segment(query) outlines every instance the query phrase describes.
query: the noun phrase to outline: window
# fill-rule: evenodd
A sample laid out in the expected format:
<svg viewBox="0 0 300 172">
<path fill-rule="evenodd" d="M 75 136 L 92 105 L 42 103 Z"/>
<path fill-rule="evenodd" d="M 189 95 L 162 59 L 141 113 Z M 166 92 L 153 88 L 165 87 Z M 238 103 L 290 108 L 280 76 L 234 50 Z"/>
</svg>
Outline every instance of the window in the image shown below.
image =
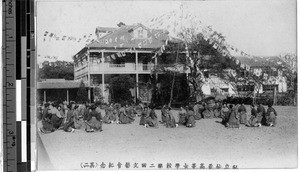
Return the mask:
<svg viewBox="0 0 300 172">
<path fill-rule="evenodd" d="M 138 38 L 140 39 L 144 38 L 143 34 L 143 30 L 138 30 Z"/>
</svg>

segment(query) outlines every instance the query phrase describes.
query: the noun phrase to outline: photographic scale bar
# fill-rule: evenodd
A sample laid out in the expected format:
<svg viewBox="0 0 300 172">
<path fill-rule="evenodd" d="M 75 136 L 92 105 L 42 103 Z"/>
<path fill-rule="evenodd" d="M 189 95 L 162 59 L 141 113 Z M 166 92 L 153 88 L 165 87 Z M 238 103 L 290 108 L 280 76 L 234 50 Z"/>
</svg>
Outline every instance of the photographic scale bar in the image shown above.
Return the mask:
<svg viewBox="0 0 300 172">
<path fill-rule="evenodd" d="M 31 80 L 36 78 L 29 76 L 35 74 L 35 67 L 31 71 L 31 66 L 35 66 L 35 60 L 30 60 L 34 58 L 35 52 L 34 35 L 34 21 L 34 1 L 8 0 L 2 0 L 3 9 L 3 21 L 4 25 L 3 34 L 3 40 L 2 55 L 6 58 L 2 58 L 3 62 L 3 111 L 3 171 L 14 172 L 19 172 L 35 170 L 35 162 L 31 163 L 31 156 L 35 157 L 35 155 L 31 155 L 31 142 L 31 120 L 30 111 L 34 112 L 35 101 L 34 98 L 30 98 L 36 87 L 31 87 L 36 82 Z"/>
</svg>

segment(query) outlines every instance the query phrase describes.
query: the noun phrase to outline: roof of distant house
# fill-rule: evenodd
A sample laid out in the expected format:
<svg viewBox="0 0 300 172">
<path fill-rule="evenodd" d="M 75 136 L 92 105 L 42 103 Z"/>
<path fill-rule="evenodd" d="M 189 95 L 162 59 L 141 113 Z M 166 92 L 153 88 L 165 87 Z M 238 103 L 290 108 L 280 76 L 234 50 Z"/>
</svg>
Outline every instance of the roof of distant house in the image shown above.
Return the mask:
<svg viewBox="0 0 300 172">
<path fill-rule="evenodd" d="M 40 82 L 37 82 L 37 89 L 66 89 L 79 88 L 80 86 L 81 81 L 68 80 L 62 79 L 47 79 Z M 84 84 L 87 85 L 87 83 Z"/>
</svg>

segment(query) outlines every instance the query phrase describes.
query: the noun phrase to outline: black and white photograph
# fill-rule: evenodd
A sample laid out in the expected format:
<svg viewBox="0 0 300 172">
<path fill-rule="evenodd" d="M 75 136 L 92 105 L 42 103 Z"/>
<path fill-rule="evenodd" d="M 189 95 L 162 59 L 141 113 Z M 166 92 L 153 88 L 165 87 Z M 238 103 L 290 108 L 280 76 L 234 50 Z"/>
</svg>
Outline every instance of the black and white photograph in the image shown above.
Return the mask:
<svg viewBox="0 0 300 172">
<path fill-rule="evenodd" d="M 176 1 L 125 0 L 121 1 L 95 0 L 37 0 L 35 4 L 36 12 L 36 123 L 36 166 L 38 171 L 71 170 L 123 170 L 242 169 L 298 169 L 297 50 L 297 0 L 262 0 L 258 1 L 242 0 Z"/>
</svg>

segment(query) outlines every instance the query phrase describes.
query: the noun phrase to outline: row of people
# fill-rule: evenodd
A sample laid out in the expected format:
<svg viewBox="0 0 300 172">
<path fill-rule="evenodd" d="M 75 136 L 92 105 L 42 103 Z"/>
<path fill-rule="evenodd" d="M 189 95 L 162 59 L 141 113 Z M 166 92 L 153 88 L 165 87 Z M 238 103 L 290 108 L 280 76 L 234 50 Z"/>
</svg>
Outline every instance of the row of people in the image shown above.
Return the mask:
<svg viewBox="0 0 300 172">
<path fill-rule="evenodd" d="M 141 116 L 139 124 L 148 127 L 158 128 L 158 118 L 153 108 L 145 106 L 142 112 L 140 112 L 143 105 L 138 108 L 132 106 L 116 104 L 111 104 L 105 108 L 105 114 L 102 118 L 100 104 L 95 104 L 91 105 L 87 104 L 82 104 L 70 103 L 69 105 L 65 105 L 56 103 L 46 103 L 41 111 L 42 117 L 42 126 L 41 131 L 45 133 L 54 131 L 58 129 L 62 129 L 67 132 L 72 132 L 76 129 L 84 129 L 88 132 L 98 131 L 102 131 L 102 122 L 109 124 L 113 123 L 122 124 L 130 124 L 135 121 L 135 117 L 139 114 Z M 263 124 L 269 126 L 275 126 L 277 113 L 270 103 L 267 113 L 261 103 L 256 107 L 251 104 L 251 116 L 249 120 L 247 120 L 247 112 L 245 107 L 243 104 L 239 105 L 227 105 L 225 102 L 218 111 L 219 115 L 217 117 L 222 118 L 222 122 L 226 127 L 233 128 L 238 128 L 240 124 L 243 124 L 250 127 L 258 127 Z M 161 123 L 169 128 L 173 128 L 178 127 L 179 124 L 187 127 L 194 127 L 197 119 L 198 121 L 204 117 L 198 114 L 201 114 L 198 107 L 192 106 L 182 107 L 178 114 L 179 114 L 179 120 L 177 123 L 171 111 L 171 108 L 166 105 L 161 108 Z"/>
</svg>

